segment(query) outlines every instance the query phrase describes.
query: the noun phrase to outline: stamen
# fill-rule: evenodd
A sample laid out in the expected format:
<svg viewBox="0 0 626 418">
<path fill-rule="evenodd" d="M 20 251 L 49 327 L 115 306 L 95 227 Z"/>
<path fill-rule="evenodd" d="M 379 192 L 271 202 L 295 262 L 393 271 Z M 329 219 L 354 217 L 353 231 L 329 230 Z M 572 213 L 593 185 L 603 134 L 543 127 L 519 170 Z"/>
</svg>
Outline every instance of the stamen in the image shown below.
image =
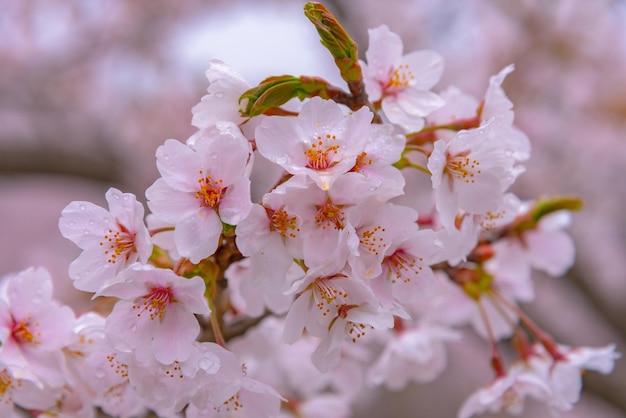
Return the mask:
<svg viewBox="0 0 626 418">
<path fill-rule="evenodd" d="M 283 237 L 287 237 L 287 233 L 291 238 L 295 238 L 296 236 L 295 232 L 299 232 L 299 228 L 297 228 L 297 219 L 295 216 L 291 216 L 283 209 L 275 210 L 265 207 L 266 212 L 268 217 L 270 221 L 269 227 L 271 231 L 278 231 Z"/>
<path fill-rule="evenodd" d="M 481 174 L 480 165 L 480 161 L 468 157 L 468 151 L 453 155 L 447 155 L 447 163 L 443 172 L 448 174 L 451 181 L 455 178 L 459 180 L 464 181 L 467 183 L 475 183 L 475 178 L 476 174 Z"/>
<path fill-rule="evenodd" d="M 217 209 L 224 193 L 226 192 L 227 188 L 222 186 L 223 180 L 221 179 L 215 180 L 210 176 L 204 176 L 203 170 L 199 170 L 200 177 L 198 181 L 200 189 L 195 196 L 200 202 L 201 206 Z"/>
<path fill-rule="evenodd" d="M 108 256 L 107 263 L 114 264 L 121 259 L 128 260 L 135 249 L 135 234 L 131 234 L 126 227 L 118 222 L 117 224 L 118 230 L 109 229 L 103 236 L 103 240 L 98 244 L 104 248 L 104 254 Z"/>
<path fill-rule="evenodd" d="M 399 66 L 394 68 L 389 78 L 387 83 L 383 89 L 386 93 L 394 93 L 399 91 L 410 85 L 415 78 L 408 64 L 402 64 Z"/>
<path fill-rule="evenodd" d="M 136 314 L 139 318 L 144 312 L 148 312 L 150 320 L 160 319 L 161 320 L 165 314 L 167 308 L 170 303 L 175 303 L 176 301 L 170 287 L 165 288 L 163 287 L 153 287 L 148 294 L 142 297 L 143 301 L 141 304 L 135 304 L 131 307 L 140 311 Z"/>
<path fill-rule="evenodd" d="M 399 280 L 401 280 L 405 283 L 409 283 L 411 281 L 411 277 L 418 275 L 423 270 L 423 266 L 420 264 L 424 261 L 422 257 L 415 257 L 412 255 L 401 250 L 397 250 L 390 256 L 386 257 L 383 262 L 389 269 L 392 274 L 388 277 L 393 285 Z"/>
<path fill-rule="evenodd" d="M 336 135 L 332 134 L 326 134 L 324 138 L 319 134 L 311 144 L 310 148 L 304 151 L 305 156 L 308 158 L 307 167 L 317 170 L 324 170 L 336 164 L 335 158 L 341 146 L 333 142 L 337 141 Z"/>
<path fill-rule="evenodd" d="M 315 206 L 318 210 L 315 216 L 316 225 L 318 228 L 325 229 L 331 225 L 337 230 L 342 230 L 344 227 L 345 218 L 344 213 L 342 210 L 342 206 L 338 206 L 334 205 L 330 198 L 328 198 L 325 204 L 321 206 Z"/>
</svg>

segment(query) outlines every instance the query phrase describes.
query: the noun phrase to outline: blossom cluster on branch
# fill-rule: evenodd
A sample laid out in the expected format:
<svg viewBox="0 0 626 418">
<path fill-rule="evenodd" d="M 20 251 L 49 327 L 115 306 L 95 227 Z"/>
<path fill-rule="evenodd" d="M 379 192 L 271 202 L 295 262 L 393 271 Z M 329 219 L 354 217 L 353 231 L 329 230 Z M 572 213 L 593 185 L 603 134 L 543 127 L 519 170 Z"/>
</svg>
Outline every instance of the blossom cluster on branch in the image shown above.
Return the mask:
<svg viewBox="0 0 626 418">
<path fill-rule="evenodd" d="M 68 268 L 75 287 L 103 301 L 100 310 L 79 315 L 52 299 L 52 280 L 44 268 L 31 268 L 3 278 L 0 300 L 0 416 L 95 417 L 98 410 L 113 417 L 136 417 L 151 412 L 163 417 L 347 417 L 364 385 L 401 389 L 411 382 L 430 382 L 446 368 L 446 344 L 463 338 L 460 329 L 468 325 L 484 338 L 494 374 L 493 382 L 471 395 L 459 409 L 460 418 L 487 412 L 521 412 L 526 396 L 540 400 L 550 411 L 569 410 L 580 396 L 582 370 L 610 373 L 617 355 L 614 345 L 598 348 L 561 346 L 517 306 L 534 298 L 531 274 L 534 268 L 555 277 L 568 271 L 574 260 L 574 246 L 564 230 L 581 201 L 565 195 L 524 202 L 509 191 L 530 156 L 529 138 L 514 126 L 513 105 L 501 87 L 513 65 L 493 76 L 483 97 L 476 99 L 453 87 L 433 92 L 443 70 L 443 59 L 434 51 L 404 52 L 401 39 L 384 25 L 370 30 L 365 62 L 359 61 L 357 46 L 330 13 L 319 3 L 307 3 L 304 11 L 337 64 L 348 90 L 313 76 L 277 76 L 252 87 L 224 62 L 213 60 L 207 72 L 208 92 L 192 110 L 196 132 L 184 142 L 169 139 L 155 151 L 160 177 L 145 191 L 150 215 L 134 195 L 111 188 L 106 194 L 108 209 L 83 201 L 71 202 L 62 212 L 58 228 L 83 251 Z M 518 357 L 507 363 L 500 352 L 508 344 Z"/>
</svg>

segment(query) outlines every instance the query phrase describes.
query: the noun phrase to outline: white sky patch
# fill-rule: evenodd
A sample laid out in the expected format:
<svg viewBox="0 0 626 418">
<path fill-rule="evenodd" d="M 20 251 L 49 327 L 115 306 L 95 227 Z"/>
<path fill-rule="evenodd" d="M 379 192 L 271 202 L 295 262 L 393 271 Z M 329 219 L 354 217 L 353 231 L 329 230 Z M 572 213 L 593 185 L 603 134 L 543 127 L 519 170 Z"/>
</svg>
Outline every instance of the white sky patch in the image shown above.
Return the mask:
<svg viewBox="0 0 626 418">
<path fill-rule="evenodd" d="M 181 31 L 179 36 L 175 37 L 172 51 L 185 69 L 203 73 L 211 58 L 219 58 L 234 68 L 253 86 L 266 77 L 286 74 L 319 76 L 340 87 L 345 88 L 329 52 L 320 44 L 318 35 L 314 27 L 304 15 L 301 4 L 297 3 L 274 5 L 270 3 L 259 4 L 250 2 L 243 7 L 232 6 L 200 16 Z"/>
</svg>

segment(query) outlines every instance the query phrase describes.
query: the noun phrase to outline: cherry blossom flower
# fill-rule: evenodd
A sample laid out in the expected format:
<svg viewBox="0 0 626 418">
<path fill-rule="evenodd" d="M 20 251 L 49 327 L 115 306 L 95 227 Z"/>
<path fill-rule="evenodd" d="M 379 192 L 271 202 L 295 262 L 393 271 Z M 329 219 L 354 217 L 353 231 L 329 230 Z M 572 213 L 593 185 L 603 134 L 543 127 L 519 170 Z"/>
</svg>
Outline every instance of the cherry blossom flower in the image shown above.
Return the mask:
<svg viewBox="0 0 626 418">
<path fill-rule="evenodd" d="M 310 358 L 318 342 L 315 338 L 305 336 L 291 345 L 282 344 L 281 337 L 284 322 L 281 318 L 267 317 L 261 324 L 240 337 L 229 342 L 229 347 L 246 365 L 247 376 L 266 382 L 279 392 L 287 400 L 279 418 L 297 417 L 308 418 L 337 417 L 349 417 L 351 399 L 346 395 L 339 392 L 339 384 L 335 383 L 334 369 L 324 374 L 312 365 Z"/>
<path fill-rule="evenodd" d="M 79 290 L 95 292 L 105 285 L 110 284 L 121 271 L 138 260 L 145 264 L 152 251 L 152 244 L 149 233 L 143 221 L 144 213 L 143 205 L 137 201 L 135 195 L 121 192 L 114 188 L 110 188 L 105 195 L 109 206 L 109 211 L 90 202 L 76 201 L 71 203 L 63 210 L 59 223 L 59 228 L 63 236 L 71 240 L 83 251 L 79 257 L 70 264 L 69 275 L 74 281 L 74 286 Z"/>
<path fill-rule="evenodd" d="M 342 306 L 357 305 L 365 301 L 375 303 L 376 299 L 364 282 L 359 280 L 350 279 L 344 272 L 338 271 L 335 263 L 331 263 L 309 270 L 304 278 L 294 283 L 291 292 L 298 294 L 286 317 L 283 339 L 286 343 L 290 344 L 298 340 L 305 328 L 310 335 L 321 338 L 327 334 L 333 319 L 337 317 Z"/>
<path fill-rule="evenodd" d="M 345 341 L 356 343 L 366 335 L 369 329 L 390 329 L 394 323 L 393 314 L 390 310 L 382 309 L 372 297 L 368 300 L 360 300 L 359 295 L 352 294 L 350 300 L 337 308 L 335 316 L 331 320 L 328 330 L 311 356 L 312 363 L 322 372 L 326 372 L 337 366 L 340 360 L 342 344 Z"/>
<path fill-rule="evenodd" d="M 220 369 L 215 373 L 208 374 L 199 380 L 196 393 L 186 411 L 186 417 L 229 418 L 233 417 L 250 418 L 272 418 L 278 416 L 282 398 L 270 385 L 247 376 L 247 370 L 234 353 L 214 344 L 205 345 L 205 349 L 209 349 L 219 359 Z"/>
<path fill-rule="evenodd" d="M 337 178 L 354 167 L 358 156 L 363 152 L 370 135 L 372 113 L 365 107 L 346 116 L 337 103 L 317 97 L 313 97 L 303 105 L 298 117 L 286 117 L 274 116 L 265 118 L 255 131 L 256 143 L 259 151 L 264 157 L 281 166 L 291 174 L 307 174 L 322 190 L 328 190 Z"/>
<path fill-rule="evenodd" d="M 76 319 L 74 326 L 74 331 L 77 337 L 73 343 L 65 347 L 63 351 L 65 358 L 64 367 L 68 382 L 85 404 L 99 407 L 108 414 L 125 418 L 139 415 L 146 410 L 146 403 L 131 386 L 128 377 L 128 365 L 125 356 L 113 349 L 107 341 L 104 329 L 105 325 L 105 318 L 93 312 L 89 312 Z"/>
<path fill-rule="evenodd" d="M 403 44 L 401 38 L 396 34 L 390 31 L 386 25 L 382 25 L 377 28 L 369 30 L 369 45 L 365 54 L 367 63 L 361 63 L 367 92 L 371 101 L 376 102 L 382 100 L 382 110 L 389 121 L 402 127 L 409 132 L 415 132 L 421 130 L 424 125 L 424 117 L 444 104 L 443 100 L 436 94 L 429 90 L 438 82 L 443 70 L 443 61 L 440 55 L 430 50 L 415 51 L 403 56 Z"/>
<path fill-rule="evenodd" d="M 461 337 L 459 333 L 445 326 L 433 323 L 424 322 L 417 325 L 398 330 L 388 340 L 382 353 L 368 371 L 368 380 L 375 385 L 384 383 L 386 387 L 392 390 L 401 390 L 411 381 L 424 383 L 432 381 L 444 371 L 447 363 L 445 346 L 445 342 L 457 340 Z"/>
<path fill-rule="evenodd" d="M 301 267 L 291 260 L 289 267 L 284 271 L 281 265 L 276 265 L 277 270 L 273 276 L 268 273 L 272 271 L 272 257 L 252 256 L 230 266 L 226 271 L 225 275 L 228 280 L 230 301 L 237 314 L 252 317 L 260 317 L 268 310 L 278 315 L 286 313 L 293 300 L 293 295 L 286 294 L 285 290 L 289 288 L 292 282 L 301 278 L 303 274 Z"/>
<path fill-rule="evenodd" d="M 201 329 L 194 314 L 209 314 L 210 310 L 204 297 L 205 285 L 202 279 L 198 277 L 187 279 L 176 275 L 170 270 L 154 268 L 150 266 L 136 265 L 124 272 L 122 282 L 116 283 L 101 290 L 97 296 L 112 296 L 120 298 L 107 318 L 105 328 L 106 335 L 114 341 L 114 346 L 123 351 L 135 350 L 142 346 L 152 352 L 157 361 L 163 364 L 171 364 L 174 360 L 183 361 L 190 357 L 192 344 Z"/>
<path fill-rule="evenodd" d="M 251 208 L 250 195 L 249 165 L 251 156 L 251 147 L 237 127 L 229 123 L 221 123 L 203 131 L 201 136 L 197 137 L 192 147 L 175 140 L 168 140 L 157 149 L 157 166 L 162 177 L 146 190 L 148 205 L 156 216 L 175 225 L 174 236 L 178 252 L 181 256 L 189 258 L 194 264 L 213 254 L 217 248 L 222 229 L 222 222 L 232 225 L 236 225 L 247 216 Z"/>
<path fill-rule="evenodd" d="M 395 301 L 402 303 L 413 303 L 417 300 L 423 299 L 428 295 L 432 295 L 433 273 L 430 267 L 431 261 L 438 248 L 435 242 L 435 235 L 432 230 L 424 230 L 418 231 L 416 224 L 413 228 L 407 228 L 402 235 L 397 236 L 386 250 L 382 262 L 382 270 L 380 275 L 373 280 L 372 287 L 376 295 L 383 304 L 390 305 Z"/>
<path fill-rule="evenodd" d="M 200 102 L 192 108 L 193 117 L 192 124 L 200 129 L 207 128 L 219 122 L 228 121 L 239 124 L 245 120 L 240 114 L 239 99 L 243 92 L 250 88 L 249 84 L 232 68 L 219 59 L 212 59 L 206 72 L 206 76 L 209 82 L 208 94 L 202 97 Z"/>
<path fill-rule="evenodd" d="M 601 348 L 589 347 L 571 347 L 559 345 L 558 350 L 561 357 L 557 359 L 548 354 L 543 346 L 536 344 L 532 347 L 534 352 L 528 361 L 530 367 L 536 375 L 543 379 L 550 388 L 551 392 L 549 397 L 546 401 L 549 407 L 562 411 L 570 410 L 579 399 L 582 388 L 582 375 L 585 370 L 597 371 L 603 374 L 608 374 L 613 370 L 614 362 L 621 356 L 615 351 L 616 347 L 613 343 Z"/>
<path fill-rule="evenodd" d="M 459 418 L 468 418 L 478 414 L 489 412 L 494 413 L 503 411 L 511 414 L 518 415 L 523 411 L 525 397 L 531 397 L 543 402 L 550 398 L 550 388 L 543 379 L 527 369 L 523 364 L 517 364 L 512 366 L 506 375 L 498 379 L 487 387 L 480 389 L 472 394 L 462 405 L 457 416 Z"/>
<path fill-rule="evenodd" d="M 575 250 L 571 237 L 562 228 L 566 227 L 570 221 L 569 212 L 559 211 L 543 217 L 534 228 L 497 241 L 491 246 L 494 253 L 492 257 L 484 263 L 485 270 L 493 276 L 493 285 L 510 299 L 522 302 L 528 302 L 534 300 L 534 287 L 531 275 L 531 269 L 535 268 L 545 272 L 552 276 L 561 276 L 574 264 Z M 522 206 L 518 206 L 518 214 L 523 210 Z"/>
<path fill-rule="evenodd" d="M 163 364 L 150 357 L 137 352 L 133 355 L 128 356 L 128 379 L 132 387 L 153 410 L 158 411 L 159 416 L 175 416 L 191 402 L 196 401 L 198 393 L 208 380 L 214 379 L 215 375 L 222 372 L 223 365 L 219 354 L 221 347 L 214 343 L 203 342 L 205 343 L 193 342 L 190 347 L 190 355 L 185 361 L 175 361 L 170 364 Z M 236 392 L 236 388 L 228 388 L 225 396 L 230 396 Z"/>
<path fill-rule="evenodd" d="M 393 134 L 391 125 L 386 124 L 382 125 L 372 125 L 372 134 L 363 151 L 357 157 L 355 165 L 350 171 L 359 173 L 365 177 L 370 185 L 370 189 L 375 189 L 378 197 L 381 201 L 385 201 L 394 197 L 402 195 L 405 182 L 404 178 L 399 170 L 392 165 L 400 160 L 406 141 L 405 135 Z"/>
<path fill-rule="evenodd" d="M 337 265 L 342 265 L 347 261 L 348 253 L 356 253 L 359 242 L 354 227 L 350 222 L 348 215 L 349 211 L 371 198 L 375 196 L 376 191 L 366 179 L 358 173 L 351 172 L 340 176 L 327 192 L 318 187 L 306 177 L 302 175 L 295 176 L 277 188 L 276 192 L 285 194 L 285 206 L 288 211 L 301 219 L 300 234 L 302 241 L 302 252 L 306 266 L 315 267 L 325 263 L 332 258 Z"/>
<path fill-rule="evenodd" d="M 433 151 L 428 160 L 428 167 L 432 174 L 432 182 L 436 195 L 436 205 L 442 225 L 448 229 L 454 228 L 454 220 L 459 209 L 471 214 L 483 214 L 497 209 L 502 205 L 504 193 L 520 172 L 511 153 L 505 153 L 506 144 L 491 135 L 496 133 L 490 123 L 479 128 L 461 131 L 450 141 L 439 140 L 435 142 Z"/>
<path fill-rule="evenodd" d="M 38 384 L 42 383 L 59 388 L 65 380 L 61 369 L 62 355 L 60 349 L 73 341 L 72 327 L 74 320 L 74 313 L 69 307 L 59 305 L 52 297 L 52 280 L 49 273 L 44 268 L 30 268 L 4 278 L 3 296 L 0 300 L 0 340 L 2 344 L 0 351 L 0 364 L 7 368 L 13 379 L 30 380 Z"/>
<path fill-rule="evenodd" d="M 11 418 L 19 418 L 24 415 L 17 415 L 17 410 L 16 406 L 22 409 L 29 409 L 42 411 L 46 411 L 54 407 L 59 400 L 60 396 L 60 390 L 48 387 L 30 380 L 15 378 L 7 368 L 0 368 L 0 416 Z"/>
<path fill-rule="evenodd" d="M 413 209 L 403 206 L 367 200 L 357 206 L 348 213 L 349 222 L 354 225 L 359 241 L 357 252 L 349 255 L 348 261 L 356 276 L 365 279 L 371 279 L 380 275 L 383 267 L 382 263 L 388 248 L 401 236 L 406 236 L 412 229 L 417 229 L 417 223 L 418 214 Z"/>
</svg>

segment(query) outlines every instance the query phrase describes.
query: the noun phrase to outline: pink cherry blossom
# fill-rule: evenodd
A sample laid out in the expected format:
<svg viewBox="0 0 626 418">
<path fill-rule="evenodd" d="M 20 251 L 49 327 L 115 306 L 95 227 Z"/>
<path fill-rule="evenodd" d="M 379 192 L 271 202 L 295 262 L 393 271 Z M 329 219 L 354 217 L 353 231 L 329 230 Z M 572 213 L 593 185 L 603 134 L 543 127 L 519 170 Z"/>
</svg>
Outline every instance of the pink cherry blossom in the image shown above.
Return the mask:
<svg viewBox="0 0 626 418">
<path fill-rule="evenodd" d="M 347 261 L 348 253 L 356 253 L 359 242 L 354 227 L 350 222 L 348 215 L 349 211 L 360 203 L 374 198 L 377 189 L 372 187 L 368 180 L 358 173 L 350 172 L 339 177 L 328 192 L 319 188 L 306 177 L 302 175 L 295 176 L 278 187 L 276 192 L 285 194 L 285 207 L 301 220 L 300 233 L 304 260 L 308 267 L 318 266 L 333 258 L 338 265 L 342 265 Z"/>
<path fill-rule="evenodd" d="M 220 123 L 201 132 L 200 136 L 196 137 L 192 147 L 175 140 L 167 140 L 157 151 L 157 165 L 162 177 L 146 190 L 148 205 L 156 216 L 175 225 L 174 236 L 178 252 L 181 256 L 189 258 L 194 264 L 213 254 L 217 248 L 222 229 L 222 221 L 234 226 L 246 217 L 251 208 L 250 195 L 249 165 L 251 157 L 251 147 L 237 127 L 229 123 Z"/>
<path fill-rule="evenodd" d="M 0 362 L 15 379 L 23 379 L 58 387 L 62 386 L 64 379 L 61 368 L 62 355 L 60 349 L 73 341 L 72 327 L 75 315 L 69 307 L 59 305 L 52 297 L 52 280 L 48 272 L 42 268 L 30 268 L 4 278 L 4 292 L 0 302 L 0 340 L 2 344 L 0 351 Z"/>
<path fill-rule="evenodd" d="M 409 382 L 429 382 L 434 380 L 444 371 L 447 364 L 445 342 L 454 341 L 460 339 L 460 334 L 450 328 L 434 323 L 423 322 L 417 325 L 398 330 L 387 340 L 384 350 L 368 371 L 368 380 L 377 385 L 383 383 L 389 390 L 403 390 Z"/>
<path fill-rule="evenodd" d="M 303 105 L 298 117 L 287 117 L 273 116 L 265 118 L 255 132 L 256 142 L 259 151 L 264 157 L 281 166 L 291 174 L 307 174 L 322 190 L 328 190 L 337 178 L 354 167 L 358 156 L 362 153 L 369 138 L 372 114 L 365 106 L 355 112 L 345 115 L 337 103 L 317 97 L 313 97 Z"/>
<path fill-rule="evenodd" d="M 438 81 L 443 70 L 443 61 L 440 55 L 430 50 L 415 51 L 403 56 L 403 44 L 401 38 L 396 34 L 390 31 L 387 26 L 383 25 L 369 31 L 369 45 L 365 54 L 367 63 L 362 63 L 365 84 L 367 92 L 371 101 L 376 102 L 382 99 L 382 109 L 385 115 L 391 122 L 399 125 L 409 132 L 415 132 L 421 130 L 424 125 L 424 117 L 444 104 L 443 100 L 436 94 L 429 91 Z"/>
<path fill-rule="evenodd" d="M 372 134 L 363 151 L 357 157 L 355 165 L 350 171 L 359 173 L 365 177 L 370 185 L 370 189 L 376 189 L 376 194 L 380 200 L 385 201 L 394 197 L 402 195 L 405 182 L 404 178 L 399 170 L 392 165 L 400 160 L 406 141 L 405 135 L 394 134 L 392 131 L 393 127 L 386 124 L 384 125 L 372 125 Z"/>
<path fill-rule="evenodd" d="M 531 277 L 531 269 L 535 268 L 556 277 L 565 273 L 573 264 L 575 256 L 575 250 L 572 238 L 562 229 L 569 225 L 570 217 L 568 212 L 560 211 L 544 217 L 539 221 L 535 229 L 527 230 L 515 236 L 505 238 L 493 244 L 494 256 L 485 263 L 485 267 L 494 277 L 494 283 L 509 296 L 519 301 L 529 302 L 534 298 L 534 289 Z"/>
<path fill-rule="evenodd" d="M 132 193 L 123 193 L 114 188 L 110 188 L 105 195 L 109 206 L 108 210 L 88 202 L 76 201 L 71 203 L 63 210 L 59 223 L 59 228 L 63 236 L 71 240 L 83 251 L 79 257 L 70 264 L 69 273 L 76 288 L 85 291 L 96 292 L 103 286 L 115 280 L 116 275 L 131 264 L 138 260 L 145 264 L 152 251 L 152 244 L 149 233 L 144 223 L 144 208 Z"/>
<path fill-rule="evenodd" d="M 489 123 L 479 128 L 461 131 L 450 141 L 439 140 L 435 142 L 433 151 L 428 160 L 428 167 L 432 174 L 432 182 L 436 195 L 436 205 L 442 225 L 448 229 L 454 228 L 454 220 L 459 210 L 472 214 L 483 214 L 497 209 L 502 205 L 504 193 L 520 172 L 511 153 L 506 153 L 506 144 L 493 135 L 498 134 Z"/>
<path fill-rule="evenodd" d="M 201 329 L 194 314 L 209 314 L 210 310 L 204 297 L 205 285 L 202 279 L 198 277 L 187 279 L 176 275 L 170 270 L 154 268 L 150 266 L 136 265 L 125 272 L 123 276 L 124 281 L 116 283 L 101 290 L 98 296 L 112 296 L 120 298 L 106 320 L 105 331 L 114 342 L 114 346 L 123 351 L 133 350 L 143 346 L 149 348 L 156 360 L 163 364 L 171 364 L 174 360 L 183 361 L 190 357 L 192 344 Z"/>
<path fill-rule="evenodd" d="M 494 413 L 503 411 L 512 414 L 519 415 L 523 410 L 525 397 L 531 397 L 544 402 L 550 397 L 550 389 L 544 380 L 530 371 L 522 364 L 516 364 L 510 369 L 506 375 L 496 380 L 492 384 L 473 393 L 470 397 L 465 400 L 458 413 L 457 418 L 468 418 L 478 414 L 489 412 Z"/>
<path fill-rule="evenodd" d="M 394 321 L 392 312 L 386 309 L 381 308 L 375 299 L 369 297 L 361 298 L 353 293 L 350 298 L 343 305 L 339 305 L 334 316 L 331 320 L 328 331 L 322 338 L 318 346 L 311 356 L 311 361 L 321 372 L 327 372 L 337 366 L 341 358 L 342 343 L 346 341 L 356 343 L 366 336 L 369 330 L 378 329 L 388 329 L 393 327 Z"/>
<path fill-rule="evenodd" d="M 417 223 L 418 214 L 413 209 L 403 206 L 373 201 L 368 200 L 358 205 L 348 213 L 349 222 L 354 225 L 356 233 L 359 239 L 359 244 L 356 252 L 349 255 L 348 261 L 356 276 L 365 279 L 375 278 L 381 274 L 383 268 L 382 263 L 388 248 L 392 245 L 393 241 L 406 234 L 413 229 L 417 229 Z"/>
<path fill-rule="evenodd" d="M 528 361 L 529 366 L 536 375 L 544 380 L 550 388 L 550 395 L 546 402 L 549 407 L 562 411 L 572 410 L 574 404 L 579 401 L 582 388 L 582 375 L 585 370 L 597 371 L 603 374 L 608 374 L 613 370 L 615 361 L 621 356 L 615 351 L 616 347 L 613 343 L 601 348 L 589 347 L 571 347 L 559 345 L 558 350 L 562 358 L 554 359 L 540 344 L 535 344 L 533 354 Z"/>
<path fill-rule="evenodd" d="M 0 368 L 0 416 L 10 418 L 19 418 L 23 416 L 22 414 L 17 414 L 17 408 L 44 411 L 51 409 L 58 403 L 61 396 L 61 390 L 57 388 L 52 388 L 33 381 L 16 378 L 7 368 Z"/>
<path fill-rule="evenodd" d="M 401 303 L 412 303 L 431 295 L 434 278 L 430 267 L 431 261 L 438 248 L 435 242 L 435 234 L 430 230 L 418 231 L 416 224 L 413 228 L 407 228 L 402 235 L 398 235 L 386 250 L 381 264 L 382 268 L 381 274 L 375 278 L 372 287 L 378 298 L 385 304 L 390 305 L 397 301 Z"/>
<path fill-rule="evenodd" d="M 192 108 L 193 117 L 192 124 L 200 129 L 207 128 L 219 122 L 228 121 L 238 124 L 245 120 L 240 114 L 239 99 L 243 92 L 247 90 L 250 86 L 236 71 L 219 59 L 212 59 L 206 72 L 206 76 L 209 82 L 209 86 L 207 90 L 208 94 L 202 97 L 200 102 Z"/>
</svg>

